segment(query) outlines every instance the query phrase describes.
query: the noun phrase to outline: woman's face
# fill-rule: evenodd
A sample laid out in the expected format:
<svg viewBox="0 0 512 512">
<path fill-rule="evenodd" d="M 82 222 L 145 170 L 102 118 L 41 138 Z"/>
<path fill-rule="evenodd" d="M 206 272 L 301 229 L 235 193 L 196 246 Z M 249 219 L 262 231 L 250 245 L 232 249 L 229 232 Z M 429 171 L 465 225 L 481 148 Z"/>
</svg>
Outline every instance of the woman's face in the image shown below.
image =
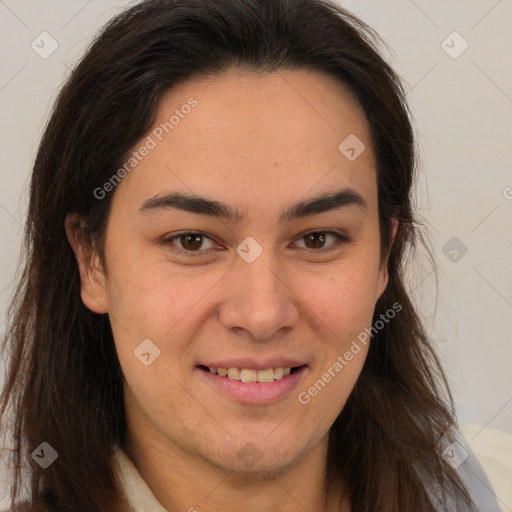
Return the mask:
<svg viewBox="0 0 512 512">
<path fill-rule="evenodd" d="M 375 304 L 388 282 L 380 264 L 376 164 L 365 116 L 351 94 L 333 79 L 309 70 L 284 70 L 264 75 L 229 72 L 215 79 L 199 79 L 180 84 L 163 97 L 154 129 L 140 141 L 117 186 L 102 189 L 114 195 L 105 237 L 106 279 L 83 278 L 82 297 L 89 309 L 109 314 L 118 355 L 125 378 L 126 410 L 130 435 L 142 437 L 160 450 L 179 450 L 228 471 L 277 470 L 290 466 L 327 438 L 329 428 L 340 413 L 362 369 L 368 349 L 360 336 L 371 324 Z M 332 195 L 332 201 L 317 200 Z"/>
</svg>

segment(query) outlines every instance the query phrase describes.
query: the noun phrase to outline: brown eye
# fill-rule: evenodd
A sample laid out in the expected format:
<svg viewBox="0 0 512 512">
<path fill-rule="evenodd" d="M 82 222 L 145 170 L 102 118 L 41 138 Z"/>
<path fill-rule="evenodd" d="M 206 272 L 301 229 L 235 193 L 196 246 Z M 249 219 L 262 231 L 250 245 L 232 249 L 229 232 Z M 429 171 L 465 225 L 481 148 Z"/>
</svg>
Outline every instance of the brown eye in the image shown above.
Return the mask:
<svg viewBox="0 0 512 512">
<path fill-rule="evenodd" d="M 331 231 L 314 231 L 302 236 L 299 240 L 301 241 L 304 240 L 305 246 L 306 249 L 321 250 L 327 251 L 331 249 L 334 249 L 338 246 L 343 243 L 347 243 L 351 240 L 347 236 Z M 326 242 L 327 242 L 329 238 L 335 239 L 334 243 L 331 243 L 326 246 Z"/>
<path fill-rule="evenodd" d="M 172 251 L 180 255 L 191 256 L 205 256 L 212 251 L 214 244 L 212 239 L 203 233 L 189 232 L 182 232 L 166 238 L 161 241 L 162 245 L 168 246 Z M 211 245 L 204 247 L 205 243 Z"/>
<path fill-rule="evenodd" d="M 189 250 L 196 250 L 200 248 L 203 242 L 202 239 L 202 235 L 198 234 L 185 234 L 179 236 L 180 241 L 183 248 Z"/>
<path fill-rule="evenodd" d="M 309 248 L 322 248 L 325 243 L 326 238 L 324 232 L 315 232 L 307 235 L 303 238 L 306 240 L 306 246 Z"/>
</svg>

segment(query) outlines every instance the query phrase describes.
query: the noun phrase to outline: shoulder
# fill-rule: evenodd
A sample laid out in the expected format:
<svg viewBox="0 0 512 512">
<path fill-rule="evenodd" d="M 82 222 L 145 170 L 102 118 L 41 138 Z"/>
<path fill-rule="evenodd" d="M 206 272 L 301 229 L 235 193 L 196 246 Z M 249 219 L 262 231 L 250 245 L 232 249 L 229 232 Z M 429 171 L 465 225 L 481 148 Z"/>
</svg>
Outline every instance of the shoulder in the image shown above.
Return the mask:
<svg viewBox="0 0 512 512">
<path fill-rule="evenodd" d="M 501 510 L 498 504 L 496 495 L 487 475 L 481 465 L 477 457 L 468 444 L 463 437 L 461 445 L 464 451 L 461 456 L 465 457 L 467 452 L 467 457 L 460 465 L 457 469 L 473 500 L 476 506 L 476 510 L 490 512 L 500 512 Z"/>
<path fill-rule="evenodd" d="M 473 501 L 475 507 L 471 509 L 466 508 L 454 492 L 447 496 L 447 501 L 445 505 L 450 512 L 478 512 L 482 511 L 489 512 L 500 512 L 501 510 L 492 486 L 477 457 L 462 434 L 458 430 L 446 436 L 440 441 L 439 447 L 446 462 L 452 466 L 458 473 Z M 442 507 L 438 496 L 434 493 L 431 497 L 432 502 L 436 510 L 446 510 Z"/>
</svg>

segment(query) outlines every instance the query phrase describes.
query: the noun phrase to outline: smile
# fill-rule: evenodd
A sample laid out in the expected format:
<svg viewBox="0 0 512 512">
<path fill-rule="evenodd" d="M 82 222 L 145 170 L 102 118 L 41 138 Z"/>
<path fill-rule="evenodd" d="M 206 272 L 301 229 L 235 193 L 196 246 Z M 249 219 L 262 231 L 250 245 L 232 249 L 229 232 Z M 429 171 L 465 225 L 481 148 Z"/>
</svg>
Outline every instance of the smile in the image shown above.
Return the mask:
<svg viewBox="0 0 512 512">
<path fill-rule="evenodd" d="M 261 405 L 273 403 L 288 396 L 293 396 L 292 391 L 298 386 L 308 369 L 308 364 L 297 366 L 279 366 L 263 369 L 228 367 L 217 367 L 201 365 L 197 366 L 200 376 L 210 389 L 231 400 L 248 405 Z"/>
</svg>

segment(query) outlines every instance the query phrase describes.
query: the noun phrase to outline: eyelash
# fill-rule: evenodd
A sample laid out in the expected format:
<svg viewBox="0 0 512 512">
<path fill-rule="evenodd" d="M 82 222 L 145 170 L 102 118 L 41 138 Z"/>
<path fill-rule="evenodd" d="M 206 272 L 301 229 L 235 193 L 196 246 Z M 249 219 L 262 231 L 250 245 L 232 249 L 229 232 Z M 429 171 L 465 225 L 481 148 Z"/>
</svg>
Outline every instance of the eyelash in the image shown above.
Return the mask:
<svg viewBox="0 0 512 512">
<path fill-rule="evenodd" d="M 195 231 L 184 231 L 162 240 L 161 244 L 169 247 L 174 252 L 180 255 L 183 255 L 187 257 L 198 258 L 207 256 L 212 249 L 194 251 L 179 249 L 173 247 L 172 241 L 186 235 L 199 235 L 213 242 L 215 241 L 211 237 L 204 233 Z M 336 242 L 327 248 L 312 249 L 306 248 L 301 248 L 307 250 L 311 250 L 318 253 L 324 253 L 336 249 L 339 245 L 351 242 L 351 239 L 347 236 L 334 231 L 322 230 L 310 231 L 300 236 L 297 240 L 300 240 L 311 234 L 323 234 L 332 235 L 336 238 Z"/>
</svg>

